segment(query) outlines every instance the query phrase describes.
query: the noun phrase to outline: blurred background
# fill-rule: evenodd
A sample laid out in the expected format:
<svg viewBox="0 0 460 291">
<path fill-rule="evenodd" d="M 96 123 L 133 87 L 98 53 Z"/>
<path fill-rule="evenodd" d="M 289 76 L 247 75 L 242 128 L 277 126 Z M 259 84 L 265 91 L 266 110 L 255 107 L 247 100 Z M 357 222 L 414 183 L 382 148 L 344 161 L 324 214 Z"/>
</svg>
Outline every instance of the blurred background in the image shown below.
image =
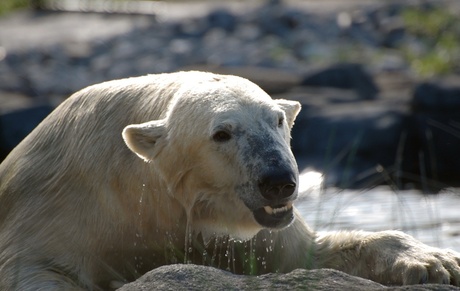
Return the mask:
<svg viewBox="0 0 460 291">
<path fill-rule="evenodd" d="M 356 229 L 379 230 L 391 228 L 401 229 L 432 245 L 460 250 L 460 170 L 460 0 L 409 1 L 347 0 L 172 1 L 72 0 L 0 0 L 0 161 L 4 158 L 32 129 L 62 101 L 76 91 L 92 84 L 114 79 L 153 73 L 171 72 L 181 70 L 202 70 L 243 76 L 255 82 L 275 98 L 298 100 L 303 107 L 293 130 L 292 147 L 302 172 L 302 194 L 297 205 L 309 223 L 321 230 L 338 229 Z"/>
</svg>

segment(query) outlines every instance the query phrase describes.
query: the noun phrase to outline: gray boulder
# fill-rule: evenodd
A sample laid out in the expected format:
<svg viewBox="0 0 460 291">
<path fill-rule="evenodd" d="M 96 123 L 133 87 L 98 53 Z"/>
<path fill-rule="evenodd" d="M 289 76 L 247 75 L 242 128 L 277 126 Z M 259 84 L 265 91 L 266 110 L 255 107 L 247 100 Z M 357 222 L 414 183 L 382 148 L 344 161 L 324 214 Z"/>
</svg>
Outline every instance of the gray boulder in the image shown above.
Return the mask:
<svg viewBox="0 0 460 291">
<path fill-rule="evenodd" d="M 412 168 L 406 170 L 420 176 L 422 181 L 422 189 L 427 192 L 432 192 L 443 188 L 447 185 L 459 187 L 460 183 L 458 169 L 460 166 L 460 159 L 458 155 L 458 150 L 460 143 L 460 86 L 458 86 L 460 80 L 458 77 L 451 80 L 447 79 L 443 82 L 433 82 L 421 83 L 414 89 L 413 98 L 411 103 L 412 109 L 412 114 L 410 119 L 411 133 L 408 137 L 409 145 L 412 149 L 414 163 Z"/>
<path fill-rule="evenodd" d="M 297 119 L 292 132 L 292 149 L 298 161 L 300 168 L 309 167 L 325 174 L 325 185 L 343 188 L 360 188 L 389 183 L 388 179 L 398 174 L 398 162 L 398 151 L 406 126 L 409 110 L 404 100 L 388 100 L 384 98 L 379 98 L 375 100 L 361 100 L 358 93 L 353 90 L 346 90 L 318 88 L 305 88 L 301 90 L 280 95 L 276 97 L 296 100 L 302 103 L 302 110 Z"/>
<path fill-rule="evenodd" d="M 350 63 L 340 63 L 317 71 L 312 72 L 303 79 L 302 84 L 303 86 L 318 87 L 329 87 L 355 90 L 362 99 L 376 99 L 379 90 L 371 75 L 366 72 L 362 65 Z"/>
<path fill-rule="evenodd" d="M 357 277 L 352 276 L 336 270 L 328 269 L 322 269 L 310 270 L 298 269 L 286 274 L 268 274 L 260 276 L 249 276 L 237 275 L 221 270 L 210 267 L 193 265 L 184 265 L 179 264 L 165 266 L 155 269 L 147 273 L 136 281 L 125 285 L 118 291 L 153 290 L 269 290 L 374 290 L 460 290 L 460 289 L 452 286 L 444 285 L 419 285 L 399 287 L 387 287 L 372 281 Z"/>
</svg>

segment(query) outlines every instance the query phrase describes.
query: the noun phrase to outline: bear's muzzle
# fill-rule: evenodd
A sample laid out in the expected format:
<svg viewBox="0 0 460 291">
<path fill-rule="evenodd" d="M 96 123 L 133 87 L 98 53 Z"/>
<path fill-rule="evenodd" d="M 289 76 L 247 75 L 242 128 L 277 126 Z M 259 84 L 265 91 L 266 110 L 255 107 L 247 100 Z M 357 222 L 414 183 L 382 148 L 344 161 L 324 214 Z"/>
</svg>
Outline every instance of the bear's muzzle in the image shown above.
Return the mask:
<svg viewBox="0 0 460 291">
<path fill-rule="evenodd" d="M 265 200 L 265 204 L 264 206 L 253 211 L 254 217 L 259 224 L 268 228 L 283 228 L 290 224 L 293 220 L 293 205 L 292 201 L 297 197 L 297 178 L 294 172 L 283 167 L 276 168 L 272 168 L 264 174 L 259 181 L 258 186 L 260 193 Z"/>
</svg>

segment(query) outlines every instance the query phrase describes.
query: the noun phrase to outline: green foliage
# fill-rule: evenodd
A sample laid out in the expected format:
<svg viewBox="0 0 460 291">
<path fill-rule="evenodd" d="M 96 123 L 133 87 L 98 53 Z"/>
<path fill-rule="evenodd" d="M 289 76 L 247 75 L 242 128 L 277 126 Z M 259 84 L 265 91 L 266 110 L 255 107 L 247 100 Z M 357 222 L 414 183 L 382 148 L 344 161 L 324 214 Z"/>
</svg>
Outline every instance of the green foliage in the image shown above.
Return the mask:
<svg viewBox="0 0 460 291">
<path fill-rule="evenodd" d="M 1 0 L 0 3 L 0 15 L 3 15 L 9 12 L 19 9 L 29 7 L 31 1 L 29 0 Z"/>
<path fill-rule="evenodd" d="M 460 53 L 460 18 L 456 16 L 446 8 L 434 8 L 430 9 L 414 8 L 409 8 L 401 13 L 408 33 L 416 38 L 415 45 L 410 43 L 405 44 L 402 49 L 406 57 L 417 74 L 424 76 L 429 76 L 442 74 L 446 74 L 459 69 Z"/>
</svg>

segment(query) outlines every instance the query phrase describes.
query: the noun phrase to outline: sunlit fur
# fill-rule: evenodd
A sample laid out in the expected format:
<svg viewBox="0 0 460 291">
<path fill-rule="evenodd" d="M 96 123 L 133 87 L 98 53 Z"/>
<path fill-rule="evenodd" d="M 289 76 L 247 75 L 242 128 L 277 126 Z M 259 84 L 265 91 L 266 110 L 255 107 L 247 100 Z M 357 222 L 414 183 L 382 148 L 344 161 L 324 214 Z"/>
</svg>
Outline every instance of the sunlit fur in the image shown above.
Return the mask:
<svg viewBox="0 0 460 291">
<path fill-rule="evenodd" d="M 459 254 L 431 248 L 399 232 L 366 233 L 362 232 L 342 232 L 320 236 L 311 231 L 294 208 L 295 220 L 290 226 L 280 230 L 265 230 L 256 222 L 249 207 L 264 206 L 257 188 L 257 181 L 267 162 L 257 153 L 270 150 L 282 164 L 298 175 L 295 160 L 289 148 L 290 129 L 301 106 L 295 101 L 273 100 L 256 85 L 242 78 L 197 72 L 184 72 L 171 74 L 153 75 L 108 82 L 89 87 L 76 93 L 64 102 L 12 151 L 0 166 L 0 290 L 32 290 L 105 289 L 136 278 L 155 267 L 166 264 L 187 262 L 211 265 L 237 273 L 258 274 L 269 272 L 287 272 L 297 268 L 331 267 L 388 284 L 404 284 L 422 282 L 447 282 L 459 284 Z M 221 126 L 232 131 L 233 137 L 226 143 L 216 143 L 211 137 Z"/>
</svg>

